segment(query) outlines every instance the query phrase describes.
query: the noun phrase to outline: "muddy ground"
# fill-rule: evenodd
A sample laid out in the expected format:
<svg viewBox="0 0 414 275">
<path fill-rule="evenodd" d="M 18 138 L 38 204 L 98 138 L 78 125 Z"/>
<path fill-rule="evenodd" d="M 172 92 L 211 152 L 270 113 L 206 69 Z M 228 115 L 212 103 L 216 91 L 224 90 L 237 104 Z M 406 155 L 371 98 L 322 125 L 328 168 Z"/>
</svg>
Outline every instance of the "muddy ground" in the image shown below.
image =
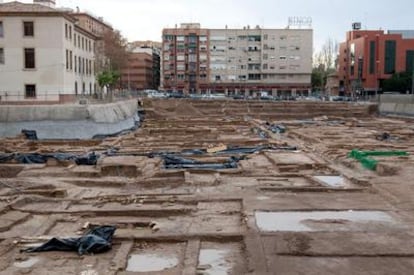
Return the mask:
<svg viewBox="0 0 414 275">
<path fill-rule="evenodd" d="M 414 269 L 414 180 L 413 174 L 414 126 L 412 119 L 377 117 L 374 106 L 334 103 L 161 100 L 145 101 L 145 120 L 141 128 L 130 134 L 98 140 L 52 140 L 32 141 L 19 137 L 1 140 L 0 153 L 45 153 L 61 152 L 77 154 L 93 151 L 101 155 L 96 165 L 76 165 L 73 161 L 50 159 L 45 164 L 21 164 L 12 159 L 0 165 L 0 274 L 316 274 L 412 274 Z M 75 252 L 20 253 L 21 249 L 37 245 L 53 237 L 77 237 L 96 225 L 116 225 L 112 250 L 102 254 L 78 256 Z M 348 155 L 352 149 L 408 152 L 405 156 L 375 156 L 378 163 L 375 170 L 369 170 Z M 167 166 L 165 155 L 168 151 L 173 156 L 195 161 L 195 167 Z M 240 147 L 254 150 L 241 152 L 220 150 Z M 285 132 L 275 131 L 272 125 L 283 125 Z M 199 163 L 213 165 L 207 168 Z"/>
</svg>

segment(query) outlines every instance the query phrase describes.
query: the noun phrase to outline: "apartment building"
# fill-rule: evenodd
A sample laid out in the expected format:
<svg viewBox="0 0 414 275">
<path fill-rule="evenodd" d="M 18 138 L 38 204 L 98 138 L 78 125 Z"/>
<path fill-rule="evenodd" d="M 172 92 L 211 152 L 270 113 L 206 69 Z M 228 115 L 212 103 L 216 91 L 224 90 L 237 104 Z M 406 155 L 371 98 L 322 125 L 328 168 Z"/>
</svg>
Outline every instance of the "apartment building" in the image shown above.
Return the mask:
<svg viewBox="0 0 414 275">
<path fill-rule="evenodd" d="M 99 71 L 106 69 L 106 68 L 109 63 L 109 61 L 105 54 L 105 41 L 104 36 L 108 33 L 113 31 L 113 27 L 109 23 L 105 22 L 102 17 L 98 17 L 94 15 L 87 12 L 81 12 L 78 7 L 77 10 L 70 15 L 77 19 L 77 25 L 81 28 L 93 34 L 98 38 L 95 44 L 95 50 L 94 48 L 95 53 L 96 69 Z"/>
<path fill-rule="evenodd" d="M 76 24 L 77 20 L 66 11 L 56 9 L 54 0 L 34 0 L 34 3 L 30 4 L 15 2 L 0 4 L 0 103 L 56 103 L 71 100 L 78 94 L 91 94 L 96 90 L 94 66 L 94 45 L 97 37 Z"/>
<path fill-rule="evenodd" d="M 122 70 L 121 78 L 122 88 L 132 90 L 154 89 L 158 89 L 159 85 L 159 81 L 157 81 L 159 78 L 159 55 L 151 48 L 134 47 L 130 49 L 127 67 Z M 154 60 L 154 56 L 158 56 L 158 68 L 155 68 Z M 156 75 L 158 71 L 158 77 Z"/>
<path fill-rule="evenodd" d="M 414 31 L 400 30 L 390 31 L 386 32 L 382 30 L 362 30 L 356 28 L 346 33 L 346 41 L 340 44 L 338 73 L 340 90 L 341 95 L 357 96 L 362 94 L 368 94 L 373 95 L 381 91 L 382 82 L 386 79 L 390 78 L 394 73 L 401 72 L 412 72 L 414 68 Z"/>
<path fill-rule="evenodd" d="M 166 29 L 163 30 L 162 64 L 161 68 L 162 74 L 162 89 L 172 91 L 180 91 L 186 93 L 196 93 L 202 91 L 206 91 L 209 87 L 209 69 L 208 71 L 209 62 L 208 58 L 209 54 L 209 30 L 200 28 L 200 24 L 189 23 L 191 24 L 182 23 L 180 28 Z"/>
<path fill-rule="evenodd" d="M 259 27 L 252 29 L 248 27 L 241 29 L 198 29 L 199 25 L 182 24 L 180 28 L 172 29 L 165 29 L 163 33 L 163 87 L 167 90 L 171 89 L 185 92 L 216 92 L 228 94 L 240 94 L 248 96 L 253 96 L 265 93 L 273 95 L 305 95 L 309 93 L 311 85 L 312 57 L 313 33 L 311 29 L 263 29 Z M 192 47 L 196 47 L 195 53 L 191 53 L 190 41 L 197 41 Z M 195 75 L 191 76 L 191 69 L 195 67 Z M 198 35 L 197 30 L 202 31 L 204 35 Z M 190 87 L 190 79 L 194 81 Z M 187 86 L 181 84 L 186 82 Z"/>
<path fill-rule="evenodd" d="M 161 52 L 162 44 L 161 42 L 146 40 L 148 41 L 134 41 L 129 44 L 129 51 L 133 55 L 129 58 L 136 61 L 148 58 L 143 54 L 146 53 L 152 55 L 152 71 L 150 76 L 147 77 L 152 77 L 152 80 L 146 79 L 143 82 L 148 84 L 144 85 L 138 82 L 136 83 L 140 85 L 134 85 L 130 87 L 146 87 L 142 89 L 152 89 L 157 90 L 160 86 L 160 74 L 161 58 L 160 56 Z M 131 64 L 131 60 L 129 63 L 129 69 L 131 73 L 131 67 L 136 67 L 137 73 L 142 75 L 142 71 L 141 73 L 137 72 L 140 70 L 140 65 L 135 64 Z M 123 79 L 126 79 L 125 74 L 127 68 L 123 70 Z M 123 84 L 123 87 L 128 87 L 127 85 Z M 141 53 L 140 55 L 134 53 L 134 52 Z M 141 89 L 137 88 L 135 89 Z"/>
</svg>

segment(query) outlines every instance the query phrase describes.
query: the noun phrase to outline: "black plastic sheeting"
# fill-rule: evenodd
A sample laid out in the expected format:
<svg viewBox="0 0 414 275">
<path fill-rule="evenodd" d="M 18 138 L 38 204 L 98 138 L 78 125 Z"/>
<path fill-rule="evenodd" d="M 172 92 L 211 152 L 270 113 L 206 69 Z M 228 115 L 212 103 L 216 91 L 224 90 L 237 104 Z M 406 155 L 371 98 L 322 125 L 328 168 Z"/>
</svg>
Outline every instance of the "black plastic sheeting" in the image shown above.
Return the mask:
<svg viewBox="0 0 414 275">
<path fill-rule="evenodd" d="M 27 139 L 32 140 L 38 140 L 37 133 L 35 130 L 29 130 L 23 129 L 21 132 Z"/>
<path fill-rule="evenodd" d="M 134 121 L 134 126 L 128 129 L 122 130 L 118 132 L 111 134 L 98 134 L 93 136 L 92 139 L 95 139 L 102 140 L 109 137 L 115 137 L 125 135 L 135 131 L 140 127 L 145 118 L 145 113 L 142 111 L 138 111 L 137 114 L 138 118 L 139 119 Z"/>
<path fill-rule="evenodd" d="M 293 147 L 287 146 L 282 147 L 270 145 L 261 145 L 263 146 L 251 147 L 235 147 L 220 151 L 215 153 L 217 155 L 238 155 L 229 157 L 226 161 L 213 163 L 211 162 L 203 162 L 183 157 L 181 156 L 200 155 L 207 153 L 202 149 L 195 149 L 185 150 L 180 153 L 151 153 L 150 157 L 156 156 L 161 157 L 164 161 L 164 167 L 167 169 L 211 169 L 215 170 L 226 169 L 233 169 L 238 167 L 238 162 L 244 159 L 248 155 L 265 150 L 287 150 L 292 151 L 297 150 L 297 147 Z"/>
<path fill-rule="evenodd" d="M 272 124 L 273 125 L 269 125 L 268 129 L 273 133 L 279 133 L 279 134 L 287 132 L 286 131 L 286 127 L 282 125 Z"/>
<path fill-rule="evenodd" d="M 10 162 L 13 160 L 18 163 L 25 164 L 43 164 L 47 162 L 49 158 L 55 159 L 59 161 L 63 161 L 74 160 L 77 165 L 96 165 L 97 161 L 100 156 L 94 152 L 90 152 L 83 155 L 79 155 L 64 153 L 52 153 L 48 154 L 30 153 L 1 154 L 0 155 L 0 163 L 5 163 Z"/>
<path fill-rule="evenodd" d="M 107 251 L 111 249 L 112 245 L 112 240 L 116 227 L 112 226 L 101 226 L 93 229 L 87 232 L 86 234 L 79 238 L 67 238 L 65 239 L 53 238 L 48 241 L 42 245 L 38 247 L 30 248 L 21 250 L 21 252 L 26 252 L 31 253 L 35 252 L 58 251 L 76 251 L 79 255 L 90 254 L 102 253 Z"/>
<path fill-rule="evenodd" d="M 218 163 L 207 162 L 203 162 L 174 155 L 167 154 L 161 156 L 164 161 L 164 167 L 167 169 L 211 169 L 216 170 L 237 168 L 238 164 L 238 161 L 243 158 L 231 157 L 226 161 Z"/>
</svg>

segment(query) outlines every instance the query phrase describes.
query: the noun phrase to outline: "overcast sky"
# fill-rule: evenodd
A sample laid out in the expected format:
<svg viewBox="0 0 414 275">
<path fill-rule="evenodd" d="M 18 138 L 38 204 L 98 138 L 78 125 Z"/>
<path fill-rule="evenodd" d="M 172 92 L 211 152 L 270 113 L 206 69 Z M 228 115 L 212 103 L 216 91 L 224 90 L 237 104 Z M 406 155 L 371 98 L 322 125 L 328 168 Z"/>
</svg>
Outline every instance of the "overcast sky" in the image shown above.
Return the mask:
<svg viewBox="0 0 414 275">
<path fill-rule="evenodd" d="M 352 22 L 362 22 L 363 29 L 414 29 L 413 8 L 413 0 L 369 0 L 254 0 L 56 0 L 59 7 L 63 6 L 75 9 L 78 5 L 81 11 L 88 11 L 103 17 L 131 41 L 138 40 L 150 40 L 161 41 L 161 30 L 166 27 L 172 27 L 183 22 L 199 22 L 205 28 L 224 28 L 226 24 L 230 28 L 241 28 L 248 25 L 252 27 L 259 25 L 265 28 L 283 28 L 287 26 L 289 16 L 302 16 L 311 17 L 313 21 L 314 37 L 314 49 L 318 49 L 328 38 L 332 38 L 340 42 L 344 40 L 346 31 L 350 30 Z M 30 0 L 20 0 L 24 2 L 33 2 Z"/>
</svg>

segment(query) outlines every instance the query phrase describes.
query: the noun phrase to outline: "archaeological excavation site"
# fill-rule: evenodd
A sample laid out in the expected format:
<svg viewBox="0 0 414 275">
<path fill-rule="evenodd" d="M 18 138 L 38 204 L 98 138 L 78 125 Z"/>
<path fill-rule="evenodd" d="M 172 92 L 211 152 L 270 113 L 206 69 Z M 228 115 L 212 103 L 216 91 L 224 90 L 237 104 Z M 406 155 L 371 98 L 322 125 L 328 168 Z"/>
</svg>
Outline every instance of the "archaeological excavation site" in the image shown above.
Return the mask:
<svg viewBox="0 0 414 275">
<path fill-rule="evenodd" d="M 91 132 L 101 122 L 98 115 L 86 115 L 89 119 L 95 117 L 95 122 L 84 123 L 81 129 L 72 128 L 66 132 L 55 122 L 24 124 L 24 131 L 0 138 L 0 274 L 70 274 L 87 275 L 110 274 L 214 275 L 263 274 L 414 274 L 414 121 L 412 117 L 381 115 L 378 104 L 346 102 L 277 101 L 168 99 L 144 99 L 141 105 L 132 99 L 134 118 L 127 122 L 133 112 L 116 111 L 129 130 L 111 127 L 110 131 Z M 11 121 L 3 121 L 1 127 L 5 128 Z M 77 125 L 66 121 L 63 125 Z"/>
</svg>

